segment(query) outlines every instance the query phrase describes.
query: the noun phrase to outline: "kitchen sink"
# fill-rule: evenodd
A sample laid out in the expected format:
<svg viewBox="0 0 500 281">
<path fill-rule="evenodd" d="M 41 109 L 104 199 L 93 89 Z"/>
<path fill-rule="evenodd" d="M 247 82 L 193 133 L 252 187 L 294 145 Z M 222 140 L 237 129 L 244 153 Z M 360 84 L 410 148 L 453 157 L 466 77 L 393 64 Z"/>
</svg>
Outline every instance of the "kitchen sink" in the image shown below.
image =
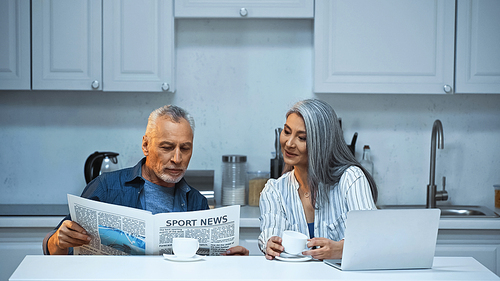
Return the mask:
<svg viewBox="0 0 500 281">
<path fill-rule="evenodd" d="M 500 216 L 493 211 L 485 207 L 481 206 L 455 205 L 445 205 L 443 206 L 437 206 L 441 211 L 441 217 L 446 218 L 446 217 L 451 218 L 499 218 Z M 427 207 L 424 205 L 383 205 L 378 207 L 381 209 L 421 209 Z"/>
</svg>

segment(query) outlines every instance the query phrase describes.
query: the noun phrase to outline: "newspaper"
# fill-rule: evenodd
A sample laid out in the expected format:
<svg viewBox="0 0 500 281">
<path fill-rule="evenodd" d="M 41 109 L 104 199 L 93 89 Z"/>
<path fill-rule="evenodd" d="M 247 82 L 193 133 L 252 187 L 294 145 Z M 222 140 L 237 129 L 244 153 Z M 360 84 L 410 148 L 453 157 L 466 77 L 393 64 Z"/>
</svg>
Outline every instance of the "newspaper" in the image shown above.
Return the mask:
<svg viewBox="0 0 500 281">
<path fill-rule="evenodd" d="M 153 255 L 172 254 L 172 242 L 174 237 L 189 237 L 198 239 L 199 245 L 198 255 L 219 255 L 228 249 L 239 244 L 240 205 L 236 205 L 200 211 L 151 214 L 151 212 L 139 209 L 100 202 L 68 194 L 68 203 L 72 220 L 79 224 L 90 234 L 92 238 L 89 244 L 74 248 L 74 255 Z"/>
</svg>

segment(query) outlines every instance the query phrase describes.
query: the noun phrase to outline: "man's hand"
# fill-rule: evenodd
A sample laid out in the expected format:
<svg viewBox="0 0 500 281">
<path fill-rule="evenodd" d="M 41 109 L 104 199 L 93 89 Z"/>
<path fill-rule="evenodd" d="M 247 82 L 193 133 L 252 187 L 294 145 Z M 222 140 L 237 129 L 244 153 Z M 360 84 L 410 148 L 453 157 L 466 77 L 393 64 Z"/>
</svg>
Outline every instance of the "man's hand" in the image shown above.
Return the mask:
<svg viewBox="0 0 500 281">
<path fill-rule="evenodd" d="M 57 231 L 49 238 L 48 243 L 48 250 L 51 255 L 59 255 L 68 254 L 68 248 L 81 246 L 90 242 L 91 238 L 84 229 L 78 224 L 70 220 L 65 220 L 61 225 Z"/>
<path fill-rule="evenodd" d="M 265 255 L 266 259 L 271 260 L 278 256 L 284 251 L 284 247 L 282 245 L 282 238 L 277 236 L 273 236 L 267 241 L 266 246 L 266 253 Z"/>
<path fill-rule="evenodd" d="M 309 240 L 308 245 L 310 248 L 315 246 L 318 248 L 302 252 L 303 255 L 308 255 L 312 256 L 312 258 L 320 260 L 329 259 L 338 259 L 342 258 L 342 254 L 343 250 L 344 240 L 338 241 L 334 241 L 327 238 L 317 238 L 313 238 Z"/>
<path fill-rule="evenodd" d="M 237 246 L 230 248 L 225 252 L 227 253 L 222 253 L 223 256 L 234 256 L 232 255 L 239 256 L 248 256 L 249 254 L 249 250 L 244 247 L 240 246 Z"/>
</svg>

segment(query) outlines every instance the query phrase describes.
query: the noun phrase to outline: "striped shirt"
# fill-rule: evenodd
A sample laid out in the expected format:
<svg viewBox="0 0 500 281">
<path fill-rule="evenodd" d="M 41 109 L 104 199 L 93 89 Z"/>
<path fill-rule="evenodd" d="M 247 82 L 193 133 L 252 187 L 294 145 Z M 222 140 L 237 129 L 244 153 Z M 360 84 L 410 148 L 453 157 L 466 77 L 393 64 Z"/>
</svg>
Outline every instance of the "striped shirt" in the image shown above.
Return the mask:
<svg viewBox="0 0 500 281">
<path fill-rule="evenodd" d="M 273 236 L 282 236 L 283 230 L 293 230 L 306 234 L 309 238 L 309 231 L 303 207 L 298 192 L 299 185 L 293 170 L 276 179 L 270 179 L 267 183 L 261 194 L 259 203 L 260 209 L 260 225 L 261 233 L 258 240 L 260 249 L 265 253 L 266 244 L 268 239 Z M 315 237 L 324 237 L 338 242 L 344 238 L 345 222 L 348 211 L 353 210 L 367 210 L 376 209 L 368 180 L 360 168 L 355 166 L 350 166 L 341 177 L 339 182 L 331 190 L 329 196 L 329 203 L 322 207 L 315 210 L 314 229 L 314 233 Z"/>
</svg>

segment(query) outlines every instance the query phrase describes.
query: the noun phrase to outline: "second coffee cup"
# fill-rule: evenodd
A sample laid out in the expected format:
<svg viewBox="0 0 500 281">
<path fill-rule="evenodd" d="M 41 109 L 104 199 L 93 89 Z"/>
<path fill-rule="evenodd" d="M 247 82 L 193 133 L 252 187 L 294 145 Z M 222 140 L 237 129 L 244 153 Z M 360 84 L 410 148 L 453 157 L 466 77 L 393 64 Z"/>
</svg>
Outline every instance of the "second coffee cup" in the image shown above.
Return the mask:
<svg viewBox="0 0 500 281">
<path fill-rule="evenodd" d="M 289 254 L 296 255 L 300 254 L 304 251 L 307 250 L 308 238 L 305 234 L 299 232 L 293 231 L 284 231 L 282 237 L 282 244 L 284 248 L 284 251 Z"/>
<path fill-rule="evenodd" d="M 196 253 L 199 247 L 199 243 L 197 239 L 193 238 L 173 238 L 172 248 L 174 253 L 177 257 L 184 258 L 188 258 L 193 257 Z"/>
</svg>

